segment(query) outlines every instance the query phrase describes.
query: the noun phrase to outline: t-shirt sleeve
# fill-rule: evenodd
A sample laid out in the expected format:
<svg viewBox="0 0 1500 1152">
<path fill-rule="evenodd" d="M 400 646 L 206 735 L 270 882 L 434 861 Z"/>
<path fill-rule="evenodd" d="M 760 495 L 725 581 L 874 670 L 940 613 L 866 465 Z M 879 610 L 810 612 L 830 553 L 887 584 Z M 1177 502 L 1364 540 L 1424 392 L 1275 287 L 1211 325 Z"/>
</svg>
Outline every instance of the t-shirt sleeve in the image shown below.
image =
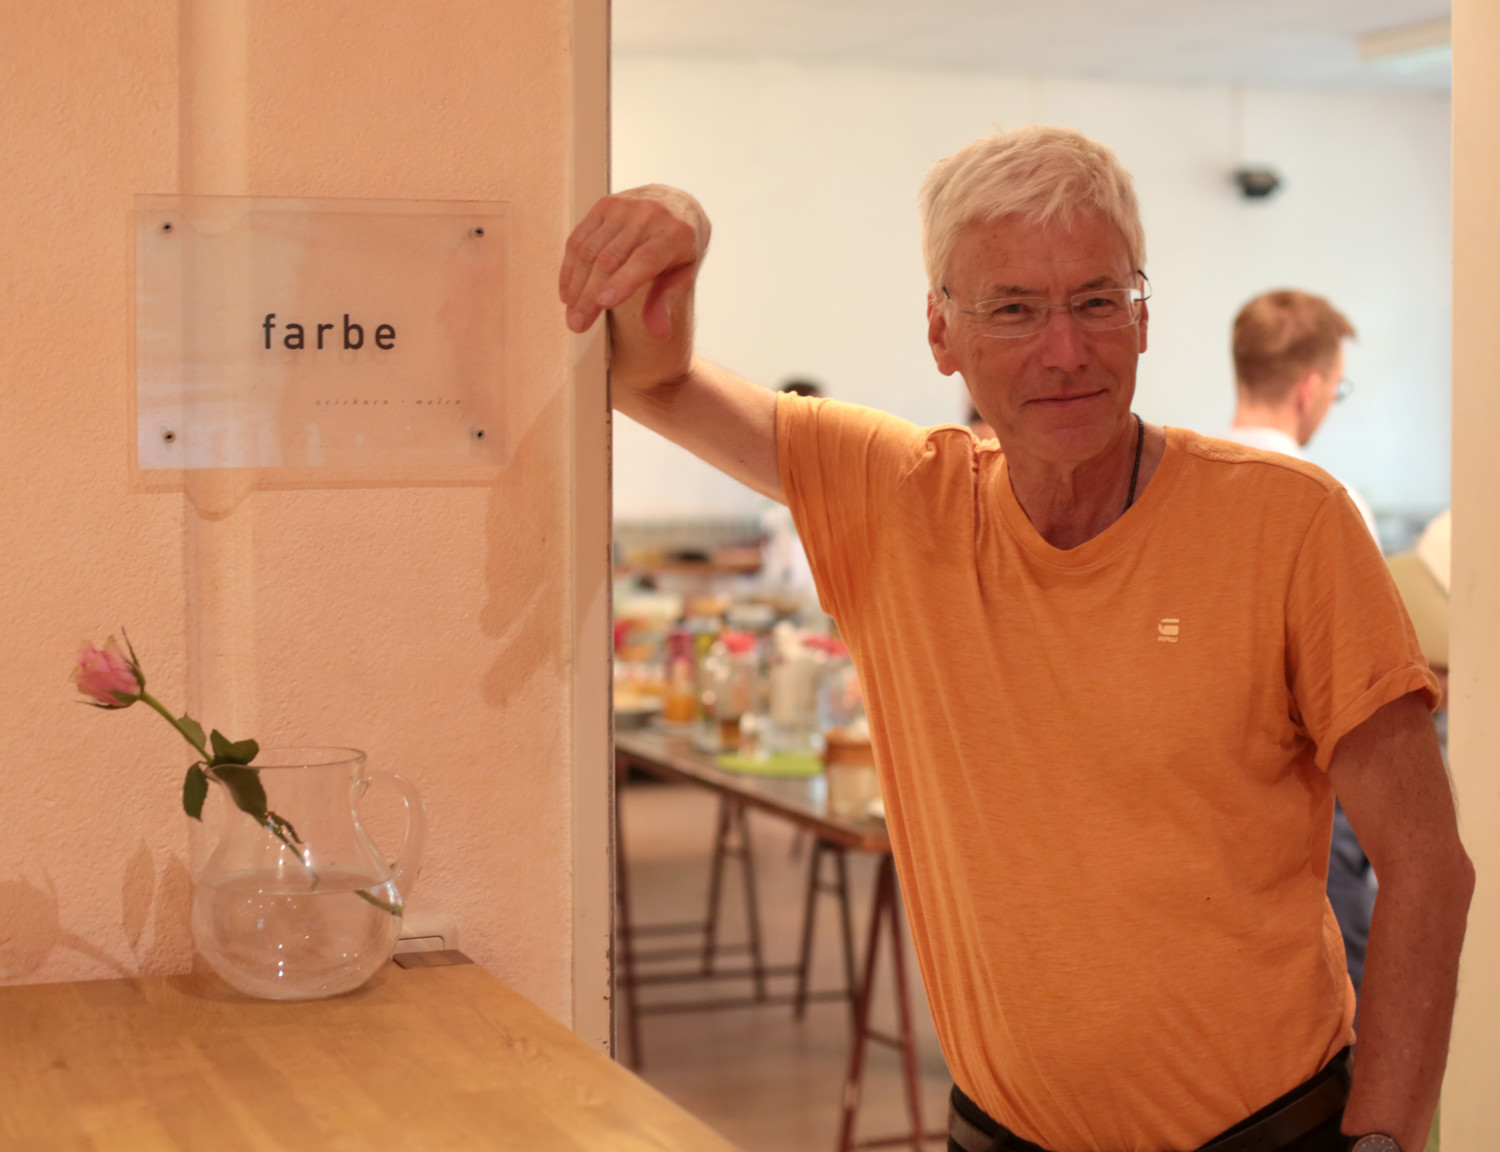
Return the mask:
<svg viewBox="0 0 1500 1152">
<path fill-rule="evenodd" d="M 1438 683 L 1424 660 L 1415 633 L 1385 563 L 1353 503 L 1342 489 L 1333 489 L 1323 498 L 1310 522 L 1292 573 L 1286 608 L 1288 682 L 1302 726 L 1317 746 L 1316 764 L 1326 771 L 1339 741 L 1382 706 L 1410 692 L 1423 691 L 1430 708 L 1438 704 Z"/>
<path fill-rule="evenodd" d="M 852 404 L 785 393 L 779 395 L 776 418 L 778 463 L 782 487 L 809 560 L 823 608 L 837 618 L 854 600 L 862 577 L 874 558 L 881 510 L 904 477 L 921 459 L 927 442 L 924 429 L 880 411 Z"/>
</svg>

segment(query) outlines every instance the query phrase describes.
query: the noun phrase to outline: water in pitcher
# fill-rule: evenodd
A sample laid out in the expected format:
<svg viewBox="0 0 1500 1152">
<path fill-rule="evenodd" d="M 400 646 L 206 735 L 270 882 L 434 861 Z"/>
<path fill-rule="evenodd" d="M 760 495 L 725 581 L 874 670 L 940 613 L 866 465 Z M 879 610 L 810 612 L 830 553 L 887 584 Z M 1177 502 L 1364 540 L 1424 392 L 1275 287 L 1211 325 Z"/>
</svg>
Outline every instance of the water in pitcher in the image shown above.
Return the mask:
<svg viewBox="0 0 1500 1152">
<path fill-rule="evenodd" d="M 390 957 L 401 925 L 401 917 L 376 902 L 400 909 L 402 900 L 392 882 L 371 883 L 371 877 L 333 871 L 319 874 L 315 888 L 309 889 L 306 876 L 289 877 L 270 872 L 240 872 L 198 885 L 193 908 L 194 935 L 203 956 L 224 980 L 249 995 L 274 999 L 302 999 L 335 995 L 359 986 Z"/>
</svg>

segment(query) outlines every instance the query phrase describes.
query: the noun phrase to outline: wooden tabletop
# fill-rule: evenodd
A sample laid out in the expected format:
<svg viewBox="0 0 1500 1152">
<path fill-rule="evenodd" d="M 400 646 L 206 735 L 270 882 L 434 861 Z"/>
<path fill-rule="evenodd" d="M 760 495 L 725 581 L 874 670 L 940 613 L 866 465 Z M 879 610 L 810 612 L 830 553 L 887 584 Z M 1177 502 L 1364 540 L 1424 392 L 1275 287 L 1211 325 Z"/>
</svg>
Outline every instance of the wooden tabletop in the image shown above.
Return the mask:
<svg viewBox="0 0 1500 1152">
<path fill-rule="evenodd" d="M 323 1152 L 491 1150 L 649 1152 L 734 1152 L 730 1144 L 626 1070 L 612 1062 L 475 964 L 409 969 L 388 965 L 360 990 L 333 999 L 297 1002 L 254 1000 L 230 989 L 215 977 L 192 975 L 0 988 L 0 1147 L 8 1152 L 318 1150 Z"/>
<path fill-rule="evenodd" d="M 773 777 L 726 771 L 718 767 L 714 756 L 694 750 L 689 734 L 658 728 L 615 730 L 616 761 L 625 766 L 634 766 L 664 778 L 702 785 L 784 818 L 843 848 L 879 853 L 892 851 L 885 821 L 877 817 L 853 818 L 837 817 L 828 812 L 826 780 L 822 777 Z"/>
</svg>

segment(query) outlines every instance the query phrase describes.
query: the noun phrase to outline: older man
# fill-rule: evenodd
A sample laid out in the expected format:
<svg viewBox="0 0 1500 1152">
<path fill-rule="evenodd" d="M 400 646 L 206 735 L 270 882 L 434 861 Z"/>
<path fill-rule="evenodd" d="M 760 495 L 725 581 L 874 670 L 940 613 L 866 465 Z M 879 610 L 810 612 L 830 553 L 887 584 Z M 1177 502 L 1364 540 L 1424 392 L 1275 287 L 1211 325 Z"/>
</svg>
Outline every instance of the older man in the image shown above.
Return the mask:
<svg viewBox="0 0 1500 1152">
<path fill-rule="evenodd" d="M 930 347 L 942 373 L 960 373 L 999 444 L 954 426 L 924 429 L 859 406 L 775 394 L 692 357 L 692 287 L 710 235 L 702 210 L 687 194 L 655 186 L 601 200 L 570 238 L 559 289 L 575 332 L 612 309 L 616 406 L 793 510 L 825 604 L 850 644 L 865 690 L 897 863 L 933 1013 L 955 1085 L 950 1148 L 1051 1148 L 1054 1152 L 1287 1149 L 1420 1149 L 1437 1103 L 1471 878 L 1427 708 L 1435 689 L 1381 560 L 1342 489 L 1314 467 L 1145 423 L 1131 412 L 1137 362 L 1148 341 L 1143 237 L 1131 182 L 1110 151 L 1066 130 L 1035 128 L 976 141 L 934 167 L 922 194 Z M 1358 1065 L 1345 1103 L 1354 1001 L 1323 887 L 1335 790 L 1383 876 L 1367 968 Z"/>
</svg>

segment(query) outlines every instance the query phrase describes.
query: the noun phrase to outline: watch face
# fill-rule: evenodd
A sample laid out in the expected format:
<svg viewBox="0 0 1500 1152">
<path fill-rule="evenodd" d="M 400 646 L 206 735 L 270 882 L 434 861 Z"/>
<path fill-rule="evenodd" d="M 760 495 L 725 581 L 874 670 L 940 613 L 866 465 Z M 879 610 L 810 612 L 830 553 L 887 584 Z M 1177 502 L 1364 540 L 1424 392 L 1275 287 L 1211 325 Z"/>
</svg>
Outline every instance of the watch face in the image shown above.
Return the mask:
<svg viewBox="0 0 1500 1152">
<path fill-rule="evenodd" d="M 1396 1141 L 1389 1136 L 1381 1135 L 1367 1135 L 1356 1140 L 1352 1145 L 1351 1152 L 1402 1152 Z"/>
</svg>

